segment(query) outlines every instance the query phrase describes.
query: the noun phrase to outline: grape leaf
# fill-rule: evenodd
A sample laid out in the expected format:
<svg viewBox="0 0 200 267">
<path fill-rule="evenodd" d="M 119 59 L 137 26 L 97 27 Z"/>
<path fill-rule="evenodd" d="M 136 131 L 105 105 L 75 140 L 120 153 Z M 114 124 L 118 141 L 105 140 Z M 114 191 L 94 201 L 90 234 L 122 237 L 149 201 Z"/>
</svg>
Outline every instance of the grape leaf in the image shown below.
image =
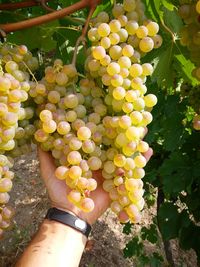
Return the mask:
<svg viewBox="0 0 200 267">
<path fill-rule="evenodd" d="M 171 87 L 173 83 L 173 71 L 171 66 L 173 58 L 172 59 L 173 52 L 173 48 L 172 44 L 170 45 L 169 45 L 167 49 L 161 53 L 160 54 L 155 60 L 156 66 L 152 76 L 152 80 L 156 80 L 159 86 L 163 85 L 167 87 Z"/>
<path fill-rule="evenodd" d="M 161 233 L 164 240 L 168 240 L 177 237 L 179 232 L 180 219 L 177 207 L 175 206 L 171 203 L 163 203 L 160 208 L 158 212 L 158 222 Z"/>
</svg>

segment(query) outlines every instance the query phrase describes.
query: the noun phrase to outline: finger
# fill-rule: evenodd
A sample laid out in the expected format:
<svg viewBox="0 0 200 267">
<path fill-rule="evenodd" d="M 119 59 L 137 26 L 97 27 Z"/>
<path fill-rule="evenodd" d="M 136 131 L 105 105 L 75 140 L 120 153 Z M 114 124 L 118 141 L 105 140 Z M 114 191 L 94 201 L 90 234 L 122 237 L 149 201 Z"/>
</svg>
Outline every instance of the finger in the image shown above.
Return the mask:
<svg viewBox="0 0 200 267">
<path fill-rule="evenodd" d="M 144 127 L 144 138 L 146 136 L 148 132 L 148 128 L 146 127 Z"/>
<path fill-rule="evenodd" d="M 39 146 L 38 149 L 38 155 L 40 163 L 40 168 L 42 177 L 45 181 L 45 179 L 50 179 L 48 178 L 53 177 L 53 175 L 55 172 L 56 167 L 54 161 L 54 160 L 50 153 L 46 152 L 44 152 Z"/>
<path fill-rule="evenodd" d="M 151 148 L 149 148 L 147 152 L 143 153 L 143 154 L 147 161 L 148 162 L 153 154 L 153 149 Z"/>
<path fill-rule="evenodd" d="M 99 186 L 100 185 L 103 183 L 104 179 L 102 175 L 102 170 L 100 169 L 101 170 L 93 171 L 93 175 L 96 180 Z"/>
</svg>

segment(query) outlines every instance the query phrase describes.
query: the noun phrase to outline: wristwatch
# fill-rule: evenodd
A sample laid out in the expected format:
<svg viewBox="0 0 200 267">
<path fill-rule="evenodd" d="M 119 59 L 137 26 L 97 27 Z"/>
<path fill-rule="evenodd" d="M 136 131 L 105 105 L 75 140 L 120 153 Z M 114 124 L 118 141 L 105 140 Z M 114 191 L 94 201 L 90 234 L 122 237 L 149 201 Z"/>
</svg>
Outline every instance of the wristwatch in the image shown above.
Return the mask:
<svg viewBox="0 0 200 267">
<path fill-rule="evenodd" d="M 91 230 L 91 226 L 88 223 L 74 215 L 71 214 L 71 213 L 61 210 L 58 209 L 54 207 L 49 209 L 45 218 L 51 220 L 57 221 L 61 223 L 69 226 L 77 230 L 83 234 L 87 237 L 89 236 Z"/>
</svg>

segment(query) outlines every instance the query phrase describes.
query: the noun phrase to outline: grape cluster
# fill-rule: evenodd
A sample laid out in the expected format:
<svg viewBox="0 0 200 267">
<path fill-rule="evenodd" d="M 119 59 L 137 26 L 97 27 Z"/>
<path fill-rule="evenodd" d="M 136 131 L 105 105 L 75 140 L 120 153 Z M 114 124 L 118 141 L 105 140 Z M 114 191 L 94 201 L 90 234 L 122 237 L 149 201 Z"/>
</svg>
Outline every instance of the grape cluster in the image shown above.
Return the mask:
<svg viewBox="0 0 200 267">
<path fill-rule="evenodd" d="M 199 131 L 200 129 L 200 115 L 196 114 L 194 117 L 193 122 L 193 127 L 194 129 Z"/>
<path fill-rule="evenodd" d="M 200 1 L 192 1 L 188 2 L 183 0 L 179 9 L 179 14 L 180 16 L 183 20 L 185 24 L 180 33 L 181 37 L 180 41 L 182 45 L 187 47 L 190 53 L 190 57 L 192 62 L 195 64 L 195 68 L 192 73 L 193 76 L 199 81 L 200 81 L 200 25 L 199 21 L 200 15 Z"/>
<path fill-rule="evenodd" d="M 200 125 L 199 127 L 200 121 L 200 115 L 198 115 L 200 112 L 200 86 L 192 86 L 192 85 L 187 83 L 183 83 L 180 88 L 181 95 L 183 98 L 187 98 L 187 99 L 189 103 L 196 113 L 193 120 L 193 128 L 196 130 L 200 130 Z"/>
<path fill-rule="evenodd" d="M 188 98 L 188 101 L 191 106 L 192 106 L 196 113 L 200 113 L 200 86 L 192 86 L 192 85 L 187 83 L 183 83 L 180 88 L 181 96 L 184 97 Z"/>
<path fill-rule="evenodd" d="M 100 169 L 102 165 L 101 158 L 101 150 L 100 146 L 102 141 L 101 109 L 101 99 L 97 97 L 101 96 L 101 90 L 91 81 L 87 79 L 81 79 L 77 85 L 77 73 L 76 68 L 72 65 L 63 65 L 62 60 L 56 60 L 53 65 L 46 68 L 44 78 L 36 84 L 31 86 L 30 95 L 38 105 L 37 111 L 40 120 L 36 122 L 38 129 L 35 133 L 35 140 L 40 143 L 43 150 L 52 152 L 52 156 L 56 159 L 57 167 L 54 175 L 59 179 L 64 180 L 71 190 L 68 195 L 68 199 L 86 212 L 92 211 L 94 207 L 93 201 L 89 196 L 91 191 L 95 190 L 97 186 L 97 182 L 93 177 L 92 171 Z M 92 111 L 100 107 L 99 113 Z"/>
<path fill-rule="evenodd" d="M 146 132 L 146 127 L 152 120 L 151 109 L 157 102 L 156 96 L 152 94 L 147 94 L 147 88 L 145 84 L 147 77 L 153 73 L 153 66 L 148 63 L 141 64 L 141 58 L 147 53 L 158 47 L 162 44 L 162 37 L 158 35 L 159 27 L 157 23 L 146 19 L 144 12 L 144 7 L 141 1 L 129 0 L 124 0 L 123 4 L 116 4 L 112 11 L 113 17 L 111 20 L 106 12 L 101 12 L 92 22 L 92 27 L 88 33 L 88 38 L 92 42 L 92 46 L 89 50 L 85 66 L 88 78 L 94 81 L 97 86 L 101 89 L 104 96 L 102 104 L 95 106 L 95 112 L 101 113 L 103 128 L 102 148 L 106 151 L 105 156 L 102 162 L 102 174 L 105 180 L 103 183 L 104 190 L 108 192 L 112 201 L 111 208 L 117 215 L 121 222 L 126 222 L 129 220 L 134 223 L 139 222 L 141 217 L 140 211 L 144 208 L 144 201 L 143 196 L 144 192 L 142 179 L 145 174 L 144 168 L 146 164 L 146 160 L 143 154 L 148 151 L 149 146 L 143 139 Z"/>
<path fill-rule="evenodd" d="M 8 202 L 9 198 L 8 192 L 12 189 L 12 181 L 14 174 L 9 169 L 12 165 L 9 158 L 6 156 L 15 156 L 20 155 L 27 150 L 27 138 L 34 134 L 35 131 L 29 123 L 29 119 L 33 118 L 33 111 L 31 107 L 25 107 L 24 104 L 28 99 L 28 92 L 30 88 L 30 75 L 38 66 L 38 62 L 27 49 L 26 46 L 14 46 L 7 44 L 0 45 L 0 213 L 0 227 L 1 231 L 9 226 L 9 222 L 8 221 L 12 214 L 12 212 L 9 213 L 9 208 L 3 206 Z"/>
<path fill-rule="evenodd" d="M 158 34 L 159 30 L 158 24 L 147 19 L 144 12 L 144 4 L 139 0 L 124 0 L 122 4 L 114 4 L 111 17 L 104 11 L 91 21 L 92 28 L 88 31 L 88 38 L 92 44 L 87 53 L 87 59 L 85 63 L 85 78 L 80 79 L 75 66 L 71 64 L 66 65 L 59 59 L 55 60 L 52 66 L 46 67 L 44 77 L 39 81 L 31 81 L 30 73 L 38 68 L 38 62 L 24 46 L 16 47 L 5 45 L 0 48 L 1 71 L 0 78 L 0 153 L 2 157 L 2 177 L 0 181 L 0 191 L 1 189 L 1 181 L 5 182 L 3 195 L 7 196 L 7 192 L 11 189 L 13 174 L 5 166 L 11 167 L 8 159 L 3 154 L 17 156 L 29 150 L 28 145 L 33 135 L 35 142 L 39 143 L 43 150 L 51 152 L 57 166 L 55 176 L 66 183 L 70 189 L 67 195 L 68 199 L 85 212 L 91 212 L 94 208 L 94 203 L 89 194 L 96 189 L 95 171 L 101 171 L 104 179 L 103 188 L 109 195 L 112 201 L 111 208 L 117 215 L 121 222 L 139 222 L 144 204 L 143 196 L 144 192 L 142 179 L 145 174 L 144 168 L 146 164 L 145 154 L 149 149 L 149 145 L 143 139 L 147 131 L 147 126 L 152 120 L 151 110 L 157 102 L 156 96 L 152 94 L 147 94 L 146 80 L 153 72 L 153 66 L 149 63 L 141 63 L 141 58 L 162 44 L 162 37 Z M 0 211 L 0 228 L 5 228 L 12 213 L 8 208 L 1 206 Z M 6 204 L 8 198 L 4 198 L 2 205 Z"/>
<path fill-rule="evenodd" d="M 9 202 L 10 197 L 8 193 L 12 188 L 12 179 L 14 178 L 14 174 L 10 169 L 13 165 L 13 164 L 12 160 L 4 155 L 0 155 L 0 237 L 2 236 L 4 229 L 7 229 L 10 225 L 10 219 L 12 218 L 13 214 L 13 210 L 10 208 L 5 205 Z"/>
</svg>

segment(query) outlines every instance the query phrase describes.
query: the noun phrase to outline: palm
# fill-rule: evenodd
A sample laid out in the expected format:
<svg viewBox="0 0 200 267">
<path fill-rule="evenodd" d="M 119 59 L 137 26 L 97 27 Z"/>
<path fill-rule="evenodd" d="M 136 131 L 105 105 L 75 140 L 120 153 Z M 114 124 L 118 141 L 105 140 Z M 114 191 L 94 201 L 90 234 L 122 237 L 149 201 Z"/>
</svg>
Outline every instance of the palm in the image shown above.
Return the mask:
<svg viewBox="0 0 200 267">
<path fill-rule="evenodd" d="M 109 207 L 110 201 L 108 194 L 103 190 L 102 185 L 103 179 L 101 173 L 101 171 L 97 171 L 93 173 L 96 180 L 98 184 L 98 186 L 96 190 L 89 195 L 94 200 L 95 207 L 93 211 L 89 213 L 85 213 L 80 210 L 67 200 L 66 196 L 70 189 L 66 184 L 65 181 L 57 180 L 54 174 L 56 167 L 53 159 L 50 154 L 39 149 L 39 156 L 40 162 L 41 174 L 46 186 L 52 205 L 59 208 L 69 210 L 73 212 L 82 218 L 86 220 L 91 224 Z"/>
</svg>

